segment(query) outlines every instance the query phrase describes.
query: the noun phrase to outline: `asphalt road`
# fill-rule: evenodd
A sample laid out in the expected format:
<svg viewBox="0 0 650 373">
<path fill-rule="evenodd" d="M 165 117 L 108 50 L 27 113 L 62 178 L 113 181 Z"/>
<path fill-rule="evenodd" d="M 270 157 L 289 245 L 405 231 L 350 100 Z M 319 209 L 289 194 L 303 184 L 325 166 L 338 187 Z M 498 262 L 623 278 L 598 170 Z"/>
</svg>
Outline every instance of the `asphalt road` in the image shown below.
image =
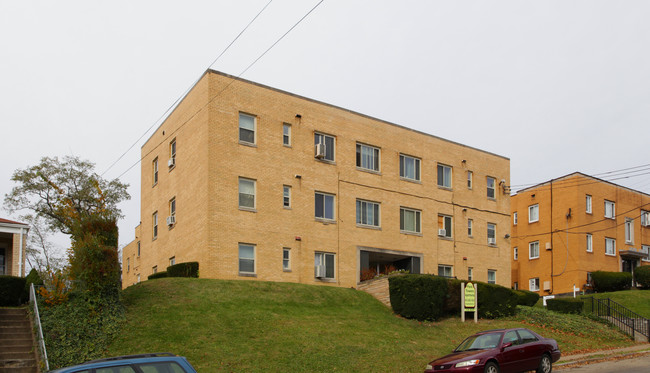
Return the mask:
<svg viewBox="0 0 650 373">
<path fill-rule="evenodd" d="M 612 372 L 621 373 L 623 372 L 628 373 L 648 373 L 650 370 L 650 354 L 646 354 L 636 358 L 608 361 L 600 363 L 590 364 L 578 367 L 558 370 L 558 372 L 567 373 L 614 373 Z"/>
</svg>

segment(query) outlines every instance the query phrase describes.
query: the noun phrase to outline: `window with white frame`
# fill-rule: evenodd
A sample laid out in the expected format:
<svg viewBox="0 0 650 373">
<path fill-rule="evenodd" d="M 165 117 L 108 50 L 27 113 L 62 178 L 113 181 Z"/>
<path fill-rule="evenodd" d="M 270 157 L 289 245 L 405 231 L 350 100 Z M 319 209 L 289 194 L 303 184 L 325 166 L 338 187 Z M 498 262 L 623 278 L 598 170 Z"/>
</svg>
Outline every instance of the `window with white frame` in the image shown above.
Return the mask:
<svg viewBox="0 0 650 373">
<path fill-rule="evenodd" d="M 514 290 L 519 290 L 518 286 L 518 282 L 514 282 L 513 286 Z"/>
<path fill-rule="evenodd" d="M 647 262 L 650 261 L 650 246 L 648 245 L 642 245 L 641 250 L 641 251 L 645 256 L 641 260 Z"/>
<path fill-rule="evenodd" d="M 605 253 L 606 255 L 615 256 L 616 254 L 616 240 L 612 238 L 605 238 Z"/>
<path fill-rule="evenodd" d="M 333 162 L 335 161 L 335 138 L 332 136 L 318 133 L 314 133 L 314 140 L 315 148 L 318 148 L 319 143 L 322 150 L 322 154 L 316 154 L 317 158 L 328 161 Z"/>
<path fill-rule="evenodd" d="M 239 113 L 239 140 L 241 143 L 254 144 L 256 143 L 255 139 L 256 129 L 256 119 L 254 116 L 242 113 Z"/>
<path fill-rule="evenodd" d="M 650 227 L 650 212 L 648 211 L 641 210 L 640 218 L 641 226 L 644 227 Z"/>
<path fill-rule="evenodd" d="M 467 171 L 467 185 L 468 189 L 472 189 L 473 187 L 473 172 L 471 171 Z"/>
<path fill-rule="evenodd" d="M 380 207 L 379 203 L 357 199 L 356 202 L 356 224 L 363 226 L 380 227 Z"/>
<path fill-rule="evenodd" d="M 606 218 L 615 219 L 615 202 L 605 200 L 604 205 L 605 203 L 605 216 Z"/>
<path fill-rule="evenodd" d="M 591 214 L 592 212 L 592 196 L 590 195 L 586 195 L 586 201 L 585 199 L 586 205 L 586 213 Z"/>
<path fill-rule="evenodd" d="M 468 267 L 468 281 L 472 281 L 473 279 L 473 269 L 472 267 Z"/>
<path fill-rule="evenodd" d="M 239 274 L 255 274 L 255 251 L 256 245 L 252 244 L 243 243 L 239 243 Z"/>
<path fill-rule="evenodd" d="M 529 290 L 531 291 L 535 291 L 535 292 L 540 290 L 539 285 L 540 285 L 539 278 L 533 278 L 529 279 Z"/>
<path fill-rule="evenodd" d="M 156 239 L 158 235 L 158 215 L 157 211 L 152 214 L 152 225 L 153 239 Z"/>
<path fill-rule="evenodd" d="M 170 142 L 170 160 L 168 164 L 168 165 L 170 169 L 174 167 L 175 167 L 176 149 L 176 139 L 175 139 Z"/>
<path fill-rule="evenodd" d="M 380 153 L 380 149 L 375 147 L 363 144 L 357 143 L 356 146 L 356 166 L 363 169 L 368 170 L 379 172 Z"/>
<path fill-rule="evenodd" d="M 283 207 L 286 208 L 291 208 L 291 186 L 285 185 L 283 187 Z"/>
<path fill-rule="evenodd" d="M 487 282 L 491 284 L 496 284 L 496 270 L 488 269 L 487 276 L 488 277 L 488 281 Z"/>
<path fill-rule="evenodd" d="M 283 126 L 283 145 L 286 146 L 291 146 L 291 125 L 286 123 L 284 123 Z"/>
<path fill-rule="evenodd" d="M 420 159 L 402 154 L 400 154 L 400 177 L 406 179 L 416 181 L 420 181 Z"/>
<path fill-rule="evenodd" d="M 593 252 L 593 238 L 592 234 L 586 234 L 586 251 L 589 252 Z"/>
<path fill-rule="evenodd" d="M 487 185 L 487 197 L 490 199 L 496 199 L 496 179 L 488 176 L 486 179 Z"/>
<path fill-rule="evenodd" d="M 453 276 L 452 271 L 452 266 L 448 265 L 438 265 L 438 276 L 447 277 L 451 277 Z"/>
<path fill-rule="evenodd" d="M 158 265 L 152 267 L 152 273 L 155 274 L 156 274 L 158 269 L 157 270 L 157 266 Z"/>
<path fill-rule="evenodd" d="M 438 225 L 439 233 L 438 231 L 439 236 L 447 238 L 451 238 L 452 236 L 452 232 L 453 228 L 452 223 L 452 218 L 451 216 L 439 214 L 438 217 Z"/>
<path fill-rule="evenodd" d="M 320 192 L 315 192 L 315 217 L 319 219 L 334 220 L 334 195 Z"/>
<path fill-rule="evenodd" d="M 172 256 L 169 260 L 169 265 L 172 266 L 176 264 L 176 262 L 175 255 L 173 258 Z"/>
<path fill-rule="evenodd" d="M 246 209 L 255 209 L 256 203 L 255 199 L 256 191 L 256 182 L 255 180 L 239 177 L 239 207 Z"/>
<path fill-rule="evenodd" d="M 496 224 L 492 223 L 487 223 L 487 240 L 489 245 L 496 245 Z"/>
<path fill-rule="evenodd" d="M 283 248 L 283 252 L 282 263 L 283 271 L 289 271 L 291 270 L 290 253 L 290 248 Z"/>
<path fill-rule="evenodd" d="M 439 187 L 452 188 L 452 168 L 449 166 L 441 164 L 437 164 L 437 183 Z"/>
<path fill-rule="evenodd" d="M 157 185 L 158 181 L 158 157 L 157 157 L 153 160 L 152 165 L 152 184 L 153 186 Z"/>
<path fill-rule="evenodd" d="M 539 241 L 534 241 L 529 243 L 529 259 L 535 259 L 539 258 L 540 253 L 539 250 Z"/>
<path fill-rule="evenodd" d="M 169 202 L 169 210 L 170 216 L 175 217 L 176 209 L 176 201 L 174 196 Z"/>
<path fill-rule="evenodd" d="M 468 219 L 467 224 L 467 226 L 468 236 L 471 237 L 473 236 L 473 219 Z"/>
<path fill-rule="evenodd" d="M 633 244 L 634 240 L 634 220 L 629 218 L 626 218 L 625 225 L 625 240 L 627 244 Z"/>
<path fill-rule="evenodd" d="M 518 214 L 519 213 L 515 212 L 513 214 L 513 225 L 517 225 L 518 221 Z"/>
<path fill-rule="evenodd" d="M 513 252 L 513 256 L 514 260 L 518 260 L 518 247 L 514 247 Z"/>
<path fill-rule="evenodd" d="M 419 210 L 412 209 L 401 207 L 400 210 L 400 231 L 406 233 L 421 233 L 421 211 Z"/>
<path fill-rule="evenodd" d="M 540 205 L 537 204 L 529 206 L 529 223 L 531 223 L 539 221 L 539 206 Z"/>
<path fill-rule="evenodd" d="M 139 240 L 137 243 L 137 257 L 140 257 L 141 251 L 141 244 Z"/>
<path fill-rule="evenodd" d="M 325 279 L 335 279 L 335 254 L 329 253 L 319 252 L 315 252 L 315 277 Z"/>
<path fill-rule="evenodd" d="M 592 285 L 593 283 L 592 273 L 591 272 L 587 272 L 587 284 Z"/>
<path fill-rule="evenodd" d="M 127 272 L 131 271 L 130 270 L 130 258 L 127 258 Z"/>
</svg>

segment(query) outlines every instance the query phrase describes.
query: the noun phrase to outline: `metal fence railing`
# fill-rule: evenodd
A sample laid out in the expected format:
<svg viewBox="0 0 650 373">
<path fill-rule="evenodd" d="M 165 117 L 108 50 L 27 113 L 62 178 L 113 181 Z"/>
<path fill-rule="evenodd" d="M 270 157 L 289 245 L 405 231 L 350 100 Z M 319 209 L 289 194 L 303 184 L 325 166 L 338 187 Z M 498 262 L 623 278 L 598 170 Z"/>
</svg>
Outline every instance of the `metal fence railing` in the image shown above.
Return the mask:
<svg viewBox="0 0 650 373">
<path fill-rule="evenodd" d="M 34 325 L 36 326 L 38 333 L 37 335 L 38 339 L 38 343 L 41 361 L 44 363 L 45 369 L 47 371 L 49 371 L 49 365 L 48 361 L 46 348 L 41 325 L 37 299 L 36 297 L 34 285 L 33 282 L 30 286 L 30 304 L 32 307 L 34 314 Z"/>
<path fill-rule="evenodd" d="M 597 316 L 606 319 L 623 331 L 635 338 L 637 333 L 646 337 L 650 341 L 650 320 L 628 309 L 622 305 L 608 298 L 600 299 L 593 297 L 589 297 L 585 299 L 585 311 L 592 313 Z"/>
</svg>

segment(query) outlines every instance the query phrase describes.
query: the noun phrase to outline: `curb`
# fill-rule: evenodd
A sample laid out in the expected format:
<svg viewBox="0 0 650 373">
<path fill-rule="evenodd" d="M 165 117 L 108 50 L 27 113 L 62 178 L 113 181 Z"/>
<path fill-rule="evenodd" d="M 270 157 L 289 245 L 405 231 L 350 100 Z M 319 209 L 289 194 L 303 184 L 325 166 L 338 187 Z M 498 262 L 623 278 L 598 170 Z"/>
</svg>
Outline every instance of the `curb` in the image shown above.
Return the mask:
<svg viewBox="0 0 650 373">
<path fill-rule="evenodd" d="M 621 353 L 625 349 L 597 351 L 589 354 L 587 354 L 592 356 L 585 356 L 577 359 L 554 364 L 554 367 L 559 370 L 566 368 L 613 360 L 620 360 L 638 357 L 643 355 L 650 354 L 650 345 L 644 345 L 639 348 L 625 353 Z M 570 359 L 571 355 L 565 357 Z"/>
</svg>

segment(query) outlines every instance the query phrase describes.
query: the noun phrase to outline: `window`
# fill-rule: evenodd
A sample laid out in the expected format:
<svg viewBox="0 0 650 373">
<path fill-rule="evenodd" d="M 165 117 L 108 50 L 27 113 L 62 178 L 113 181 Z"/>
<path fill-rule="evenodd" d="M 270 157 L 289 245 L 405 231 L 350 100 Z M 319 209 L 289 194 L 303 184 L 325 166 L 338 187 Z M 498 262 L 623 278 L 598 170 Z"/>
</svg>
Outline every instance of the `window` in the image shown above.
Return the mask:
<svg viewBox="0 0 650 373">
<path fill-rule="evenodd" d="M 467 171 L 467 185 L 468 189 L 472 189 L 473 185 L 473 172 L 471 171 Z"/>
<path fill-rule="evenodd" d="M 625 225 L 625 240 L 627 244 L 633 244 L 634 240 L 634 223 L 633 225 L 634 220 L 629 218 L 626 218 Z"/>
<path fill-rule="evenodd" d="M 356 166 L 368 170 L 375 171 L 379 172 L 379 158 L 380 150 L 374 147 L 362 144 L 356 143 Z"/>
<path fill-rule="evenodd" d="M 529 206 L 529 223 L 531 223 L 539 221 L 539 206 L 538 204 L 534 204 L 536 205 Z"/>
<path fill-rule="evenodd" d="M 519 289 L 518 286 L 518 282 L 514 282 L 514 287 L 513 285 L 514 290 L 518 290 Z"/>
<path fill-rule="evenodd" d="M 249 244 L 239 243 L 239 274 L 255 274 L 255 245 Z"/>
<path fill-rule="evenodd" d="M 127 272 L 131 271 L 130 270 L 130 258 L 127 258 Z"/>
<path fill-rule="evenodd" d="M 517 225 L 518 221 L 518 214 L 519 213 L 515 212 L 513 214 L 513 225 Z"/>
<path fill-rule="evenodd" d="M 650 212 L 642 210 L 641 213 L 640 218 L 642 228 L 643 227 L 650 227 Z"/>
<path fill-rule="evenodd" d="M 291 125 L 286 123 L 284 123 L 283 126 L 283 145 L 286 146 L 291 146 Z"/>
<path fill-rule="evenodd" d="M 402 207 L 400 210 L 400 231 L 407 233 L 421 233 L 421 211 Z"/>
<path fill-rule="evenodd" d="M 445 277 L 452 277 L 452 266 L 448 265 L 438 265 L 438 276 Z"/>
<path fill-rule="evenodd" d="M 153 239 L 156 239 L 158 235 L 158 213 L 156 212 L 152 214 L 153 232 Z"/>
<path fill-rule="evenodd" d="M 591 285 L 593 283 L 592 274 L 591 272 L 587 272 L 587 284 Z"/>
<path fill-rule="evenodd" d="M 438 186 L 441 187 L 448 188 L 452 188 L 452 168 L 448 166 L 440 164 L 438 164 L 437 169 L 437 178 Z"/>
<path fill-rule="evenodd" d="M 420 159 L 401 154 L 400 155 L 400 177 L 406 179 L 416 181 L 420 181 Z"/>
<path fill-rule="evenodd" d="M 327 135 L 315 133 L 314 140 L 315 145 L 321 144 L 325 147 L 322 155 L 316 154 L 317 158 L 333 162 L 335 161 L 335 141 L 334 137 Z"/>
<path fill-rule="evenodd" d="M 468 267 L 468 281 L 472 281 L 473 279 L 473 269 L 472 267 Z"/>
<path fill-rule="evenodd" d="M 487 236 L 488 244 L 491 245 L 496 245 L 496 224 L 492 223 L 487 223 Z"/>
<path fill-rule="evenodd" d="M 452 236 L 452 218 L 451 216 L 443 215 L 438 215 L 438 222 L 439 236 L 449 238 L 453 237 Z"/>
<path fill-rule="evenodd" d="M 513 256 L 514 260 L 518 260 L 518 247 L 514 247 L 513 252 Z"/>
<path fill-rule="evenodd" d="M 317 192 L 315 194 L 315 217 L 321 219 L 334 220 L 334 195 Z"/>
<path fill-rule="evenodd" d="M 539 241 L 529 242 L 529 259 L 534 259 L 539 258 Z"/>
<path fill-rule="evenodd" d="M 172 256 L 169 260 L 169 265 L 172 266 L 176 264 L 176 262 L 175 255 L 173 258 Z"/>
<path fill-rule="evenodd" d="M 587 234 L 586 237 L 586 251 L 589 252 L 593 252 L 593 238 L 592 234 Z"/>
<path fill-rule="evenodd" d="M 473 221 L 472 219 L 468 219 L 467 225 L 468 229 L 468 236 L 471 237 L 473 236 Z"/>
<path fill-rule="evenodd" d="M 285 271 L 289 271 L 291 270 L 290 259 L 290 249 L 288 248 L 283 248 L 282 267 L 284 272 Z"/>
<path fill-rule="evenodd" d="M 529 281 L 529 290 L 532 291 L 539 291 L 539 278 L 531 278 Z"/>
<path fill-rule="evenodd" d="M 615 219 L 615 204 L 614 202 L 605 200 L 605 217 L 608 218 Z"/>
<path fill-rule="evenodd" d="M 488 279 L 488 281 L 487 282 L 491 284 L 496 284 L 496 270 L 494 270 L 488 269 L 487 275 Z"/>
<path fill-rule="evenodd" d="M 176 208 L 176 204 L 175 197 L 169 201 L 169 210 L 170 216 L 175 217 Z"/>
<path fill-rule="evenodd" d="M 242 113 L 239 113 L 239 141 L 242 143 L 255 144 L 255 135 L 256 117 Z"/>
<path fill-rule="evenodd" d="M 335 261 L 335 255 L 330 253 L 315 252 L 315 278 L 334 279 L 335 277 L 334 265 Z"/>
<path fill-rule="evenodd" d="M 615 239 L 609 238 L 605 238 L 605 254 L 608 255 L 615 256 L 616 254 L 616 243 Z"/>
<path fill-rule="evenodd" d="M 170 160 L 168 164 L 168 165 L 170 169 L 175 167 L 176 149 L 176 139 L 175 139 L 170 142 Z"/>
<path fill-rule="evenodd" d="M 140 257 L 141 249 L 140 241 L 138 241 L 137 244 L 137 256 Z"/>
<path fill-rule="evenodd" d="M 284 185 L 283 188 L 283 207 L 286 208 L 291 208 L 291 187 L 286 185 Z"/>
<path fill-rule="evenodd" d="M 495 187 L 496 183 L 496 179 L 492 177 L 487 177 L 487 197 L 490 199 L 496 199 Z"/>
<path fill-rule="evenodd" d="M 586 195 L 586 213 L 591 214 L 592 212 L 592 196 L 590 195 Z"/>
<path fill-rule="evenodd" d="M 157 157 L 153 160 L 152 165 L 153 174 L 152 177 L 152 184 L 153 186 L 157 185 L 158 181 L 158 159 Z"/>
<path fill-rule="evenodd" d="M 157 266 L 153 266 L 152 268 L 152 272 L 153 274 L 157 273 Z"/>
<path fill-rule="evenodd" d="M 356 221 L 357 225 L 363 225 L 367 226 L 380 227 L 379 212 L 379 204 L 374 202 L 367 201 L 361 200 L 356 200 Z"/>
<path fill-rule="evenodd" d="M 517 332 L 519 335 L 521 339 L 521 344 L 525 344 L 534 342 L 538 340 L 538 338 L 529 331 L 524 329 L 518 329 Z"/>
<path fill-rule="evenodd" d="M 641 259 L 644 261 L 650 261 L 650 246 L 646 245 L 642 245 L 641 250 L 641 252 L 646 256 Z"/>
<path fill-rule="evenodd" d="M 239 207 L 246 209 L 255 209 L 255 192 L 256 184 L 255 180 L 247 179 L 239 177 Z"/>
</svg>

